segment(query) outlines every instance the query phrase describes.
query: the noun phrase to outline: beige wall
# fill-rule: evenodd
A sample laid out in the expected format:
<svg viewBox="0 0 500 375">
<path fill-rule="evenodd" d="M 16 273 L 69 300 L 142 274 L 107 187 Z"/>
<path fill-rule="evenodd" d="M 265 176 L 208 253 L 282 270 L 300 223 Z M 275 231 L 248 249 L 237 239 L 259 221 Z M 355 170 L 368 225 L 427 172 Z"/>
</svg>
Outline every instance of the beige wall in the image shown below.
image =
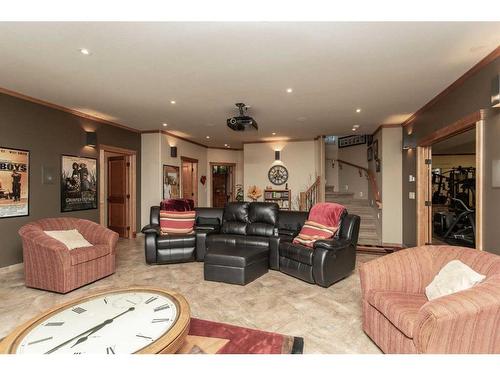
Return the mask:
<svg viewBox="0 0 500 375">
<path fill-rule="evenodd" d="M 450 170 L 451 168 L 455 168 L 459 166 L 466 167 L 476 167 L 476 155 L 474 154 L 472 155 L 432 155 L 432 168 L 440 168 L 444 172 Z"/>
<path fill-rule="evenodd" d="M 271 184 L 268 178 L 268 171 L 274 165 L 279 163 L 285 166 L 289 172 L 288 186 L 292 191 L 292 209 L 298 209 L 298 199 L 299 193 L 306 190 L 314 181 L 318 174 L 316 170 L 317 166 L 317 156 L 318 148 L 314 141 L 304 141 L 300 142 L 280 142 L 266 143 L 244 144 L 244 190 L 245 198 L 247 201 L 246 193 L 250 185 L 255 185 L 263 190 L 268 186 L 272 185 L 275 188 L 284 188 L 284 185 L 278 187 Z M 277 162 L 274 159 L 274 150 L 281 150 L 281 161 Z"/>
<path fill-rule="evenodd" d="M 186 157 L 198 160 L 198 174 L 197 178 L 198 188 L 198 198 L 197 207 L 203 207 L 207 206 L 208 183 L 206 182 L 204 186 L 200 181 L 200 176 L 207 176 L 207 180 L 208 182 L 207 170 L 208 172 L 207 163 L 207 148 L 177 138 L 166 134 L 161 134 L 161 164 L 164 165 L 181 166 L 181 157 Z M 170 149 L 173 145 L 177 147 L 177 157 L 174 158 L 170 156 Z"/>
<path fill-rule="evenodd" d="M 142 152 L 141 167 L 145 170 L 141 183 L 141 187 L 145 193 L 142 196 L 141 222 L 142 226 L 149 224 L 149 215 L 150 207 L 154 205 L 158 205 L 162 198 L 162 183 L 163 165 L 171 165 L 181 167 L 181 157 L 187 157 L 198 160 L 198 207 L 211 206 L 211 187 L 210 162 L 224 162 L 236 164 L 235 177 L 235 182 L 243 184 L 243 150 L 229 150 L 209 149 L 165 134 L 157 133 L 146 133 L 142 135 Z M 177 146 L 177 157 L 174 158 L 170 156 L 170 146 Z M 203 185 L 200 181 L 200 177 L 203 175 L 207 177 L 206 183 Z"/>
<path fill-rule="evenodd" d="M 161 154 L 161 137 L 159 133 L 155 133 L 153 134 L 142 134 L 141 141 L 141 170 L 143 171 L 141 179 L 141 189 L 142 193 L 141 198 L 141 226 L 149 225 L 149 219 L 150 207 L 154 205 L 158 205 L 161 200 L 162 194 L 162 177 Z"/>
<path fill-rule="evenodd" d="M 402 128 L 398 127 L 396 128 L 384 128 L 381 130 L 382 136 L 382 148 L 379 147 L 379 155 L 381 151 L 381 159 L 382 187 L 382 242 L 388 244 L 402 244 L 402 185 L 400 182 L 402 179 Z"/>
<path fill-rule="evenodd" d="M 334 186 L 334 191 L 339 192 L 339 170 L 337 162 L 333 163 L 332 161 L 338 159 L 338 147 L 337 143 L 333 144 L 325 144 L 325 157 L 326 161 L 325 166 L 325 172 L 326 186 Z"/>
<path fill-rule="evenodd" d="M 342 169 L 338 168 L 338 175 L 339 187 L 338 191 L 343 192 L 354 193 L 354 198 L 359 199 L 367 199 L 368 195 L 368 182 L 364 173 L 363 172 L 360 178 L 359 170 L 350 166 L 344 165 L 343 164 Z M 366 154 L 366 144 L 341 148 L 338 149 L 338 159 L 366 168 L 368 168 L 368 164 Z"/>
</svg>

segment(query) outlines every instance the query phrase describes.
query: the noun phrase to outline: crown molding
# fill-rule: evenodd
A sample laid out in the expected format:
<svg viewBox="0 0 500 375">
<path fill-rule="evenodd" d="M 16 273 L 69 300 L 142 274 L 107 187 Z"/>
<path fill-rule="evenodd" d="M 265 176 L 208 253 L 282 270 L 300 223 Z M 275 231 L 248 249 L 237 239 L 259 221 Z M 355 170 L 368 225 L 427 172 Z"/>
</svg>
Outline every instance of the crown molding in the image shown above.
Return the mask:
<svg viewBox="0 0 500 375">
<path fill-rule="evenodd" d="M 66 107 L 39 99 L 11 90 L 1 87 L 0 88 L 0 93 L 14 97 L 37 104 L 57 110 L 68 113 L 75 116 L 104 124 L 113 126 L 136 133 L 140 133 L 140 130 L 132 128 L 128 126 L 101 118 L 100 117 L 88 114 Z"/>
<path fill-rule="evenodd" d="M 432 99 L 413 114 L 406 120 L 401 124 L 403 127 L 408 125 L 412 123 L 420 114 L 431 107 L 446 96 L 452 91 L 457 88 L 461 85 L 469 78 L 476 73 L 495 60 L 500 57 L 500 46 L 496 48 L 461 76 Z"/>
</svg>

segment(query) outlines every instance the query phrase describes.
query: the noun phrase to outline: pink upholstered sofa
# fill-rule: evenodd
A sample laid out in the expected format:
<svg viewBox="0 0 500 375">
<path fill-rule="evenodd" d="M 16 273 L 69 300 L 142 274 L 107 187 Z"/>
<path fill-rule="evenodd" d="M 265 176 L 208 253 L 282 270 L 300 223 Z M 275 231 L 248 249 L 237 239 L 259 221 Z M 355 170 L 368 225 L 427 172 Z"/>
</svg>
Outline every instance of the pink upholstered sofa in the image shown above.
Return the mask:
<svg viewBox="0 0 500 375">
<path fill-rule="evenodd" d="M 19 231 L 23 245 L 23 250 L 25 277 L 25 286 L 63 293 L 65 293 L 114 273 L 115 269 L 115 248 L 118 238 L 118 234 L 100 225 L 88 220 L 67 217 L 63 218 L 49 218 L 36 221 L 23 226 Z M 70 250 L 62 243 L 45 234 L 44 230 L 68 230 L 76 229 L 94 246 Z"/>
<path fill-rule="evenodd" d="M 468 248 L 445 246 L 425 246 L 400 251 L 363 264 L 360 269 L 363 311 L 363 330 L 385 353 L 500 353 L 500 256 Z M 444 265 L 455 259 L 462 261 L 477 272 L 487 276 L 483 282 L 469 289 L 429 301 L 425 295 L 425 288 Z"/>
</svg>

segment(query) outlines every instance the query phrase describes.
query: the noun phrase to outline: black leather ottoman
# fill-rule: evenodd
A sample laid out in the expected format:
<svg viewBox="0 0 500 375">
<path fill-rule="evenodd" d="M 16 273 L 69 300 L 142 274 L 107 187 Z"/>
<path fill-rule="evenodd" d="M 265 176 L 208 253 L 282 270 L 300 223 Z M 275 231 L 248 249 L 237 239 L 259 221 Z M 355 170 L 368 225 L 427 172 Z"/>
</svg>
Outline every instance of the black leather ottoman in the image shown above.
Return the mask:
<svg viewBox="0 0 500 375">
<path fill-rule="evenodd" d="M 266 248 L 248 248 L 240 249 L 229 247 L 210 250 L 205 256 L 204 263 L 204 276 L 205 280 L 222 282 L 241 285 L 245 285 L 256 279 L 264 274 L 268 272 L 269 252 Z"/>
</svg>

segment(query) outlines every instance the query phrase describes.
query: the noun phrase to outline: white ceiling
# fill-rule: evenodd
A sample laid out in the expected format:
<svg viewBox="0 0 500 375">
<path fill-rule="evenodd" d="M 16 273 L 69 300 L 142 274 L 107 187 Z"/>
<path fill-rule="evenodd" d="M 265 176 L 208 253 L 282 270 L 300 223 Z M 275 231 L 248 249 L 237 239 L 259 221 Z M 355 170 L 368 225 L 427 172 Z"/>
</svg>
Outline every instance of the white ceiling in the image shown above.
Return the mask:
<svg viewBox="0 0 500 375">
<path fill-rule="evenodd" d="M 140 130 L 165 129 L 210 146 L 222 146 L 227 143 L 234 147 L 241 147 L 241 142 L 273 139 L 271 132 L 277 132 L 276 138 L 310 138 L 324 134 L 348 135 L 353 125 L 359 124 L 361 133 L 371 133 L 381 123 L 400 123 L 455 80 L 500 44 L 500 23 L 255 23 L 69 23 L 0 23 L 0 86 L 31 96 L 111 120 Z M 260 124 L 257 132 L 235 133 L 226 127 L 225 119 L 236 113 L 235 103 L 240 100 L 251 106 L 249 113 Z M 84 56 L 79 52 L 80 47 L 89 49 L 92 55 Z M 357 107 L 363 108 L 361 114 L 354 113 Z M 165 122 L 169 123 L 166 129 L 160 125 Z M 290 86 L 294 93 L 285 93 Z"/>
</svg>

